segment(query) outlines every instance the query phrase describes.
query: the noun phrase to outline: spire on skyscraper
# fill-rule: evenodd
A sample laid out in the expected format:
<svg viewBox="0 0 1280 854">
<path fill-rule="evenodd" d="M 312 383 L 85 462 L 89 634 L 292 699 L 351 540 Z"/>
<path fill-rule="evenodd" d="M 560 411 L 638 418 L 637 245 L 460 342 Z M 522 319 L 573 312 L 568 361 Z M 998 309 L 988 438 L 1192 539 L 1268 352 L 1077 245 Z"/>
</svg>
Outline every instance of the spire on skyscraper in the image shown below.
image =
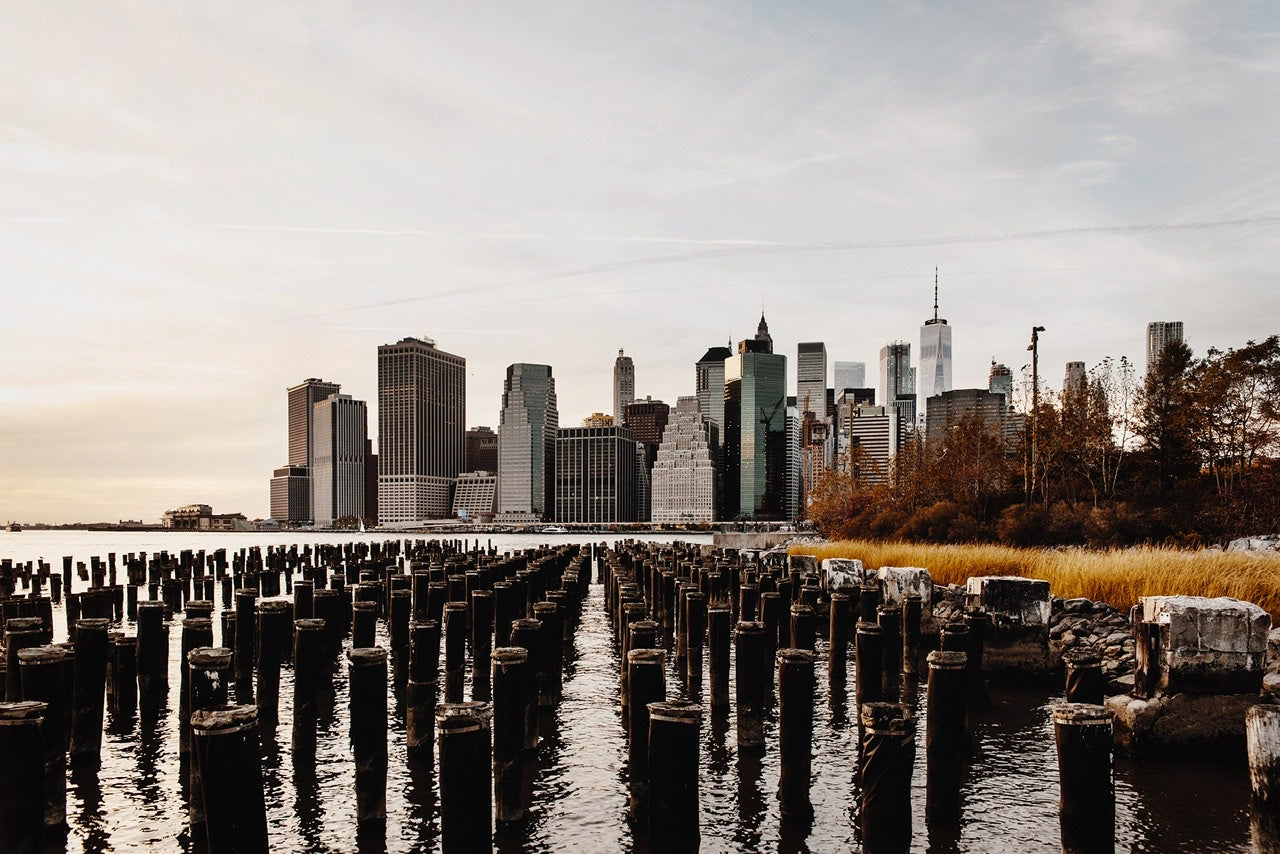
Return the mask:
<svg viewBox="0 0 1280 854">
<path fill-rule="evenodd" d="M 759 323 L 755 340 L 765 342 L 767 346 L 767 352 L 772 352 L 772 348 L 773 340 L 770 334 L 765 316 L 762 310 L 761 318 Z"/>
</svg>

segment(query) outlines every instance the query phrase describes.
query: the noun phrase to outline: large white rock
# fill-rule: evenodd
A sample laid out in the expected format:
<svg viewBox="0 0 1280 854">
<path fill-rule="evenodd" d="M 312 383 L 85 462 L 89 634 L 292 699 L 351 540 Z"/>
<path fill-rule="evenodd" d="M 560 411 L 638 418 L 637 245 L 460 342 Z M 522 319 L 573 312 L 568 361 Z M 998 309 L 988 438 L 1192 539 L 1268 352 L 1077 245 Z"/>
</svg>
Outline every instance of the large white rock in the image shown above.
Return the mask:
<svg viewBox="0 0 1280 854">
<path fill-rule="evenodd" d="M 1002 620 L 1026 626 L 1048 626 L 1051 614 L 1050 586 L 1048 581 L 1014 576 L 976 576 L 967 579 L 966 593 L 969 605 L 983 608 L 997 624 Z"/>
<path fill-rule="evenodd" d="M 821 562 L 821 574 L 824 588 L 829 592 L 858 588 L 863 582 L 866 575 L 862 561 L 857 559 L 827 558 Z"/>
<path fill-rule="evenodd" d="M 900 605 L 908 594 L 916 594 L 922 598 L 922 617 L 928 619 L 932 614 L 932 595 L 933 583 L 929 569 L 915 567 L 881 567 L 876 574 L 880 582 L 884 603 L 890 605 Z"/>
</svg>

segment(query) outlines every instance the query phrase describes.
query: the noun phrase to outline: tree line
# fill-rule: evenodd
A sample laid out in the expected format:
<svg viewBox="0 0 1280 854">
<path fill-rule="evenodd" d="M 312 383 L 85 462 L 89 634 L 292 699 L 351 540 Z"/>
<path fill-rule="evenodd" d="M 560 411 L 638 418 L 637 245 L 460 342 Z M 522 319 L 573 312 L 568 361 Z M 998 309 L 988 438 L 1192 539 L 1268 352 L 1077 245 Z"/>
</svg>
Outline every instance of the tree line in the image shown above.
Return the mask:
<svg viewBox="0 0 1280 854">
<path fill-rule="evenodd" d="M 937 542 L 1001 542 L 1017 545 L 1084 545 L 1102 547 L 1162 543 L 1191 546 L 1225 542 L 1236 537 L 1280 531 L 1280 335 L 1226 350 L 1212 349 L 1198 359 L 1182 341 L 1168 344 L 1142 377 L 1128 358 L 1108 358 L 1093 367 L 1077 386 L 1035 394 L 1039 404 L 998 424 L 975 413 L 959 417 L 933 438 L 915 436 L 905 442 L 885 473 L 868 464 L 860 446 L 852 446 L 813 486 L 807 513 L 814 525 L 830 539 L 869 538 Z"/>
</svg>

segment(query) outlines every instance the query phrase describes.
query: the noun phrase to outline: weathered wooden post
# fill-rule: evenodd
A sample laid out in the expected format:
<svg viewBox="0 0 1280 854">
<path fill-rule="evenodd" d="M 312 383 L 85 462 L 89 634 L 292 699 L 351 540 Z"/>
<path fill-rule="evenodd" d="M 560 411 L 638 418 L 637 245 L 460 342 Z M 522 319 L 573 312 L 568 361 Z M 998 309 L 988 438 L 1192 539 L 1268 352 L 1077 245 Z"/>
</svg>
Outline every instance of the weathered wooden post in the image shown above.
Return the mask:
<svg viewBox="0 0 1280 854">
<path fill-rule="evenodd" d="M 376 642 L 377 603 L 369 601 L 354 601 L 352 605 L 352 648 L 373 648 Z"/>
<path fill-rule="evenodd" d="M 463 601 L 449 601 L 444 604 L 445 684 L 445 702 L 451 704 L 462 703 L 465 678 L 466 650 L 467 605 Z"/>
<path fill-rule="evenodd" d="M 907 708 L 898 704 L 871 702 L 862 704 L 860 714 L 863 728 L 861 758 L 862 798 L 862 831 L 863 851 L 868 854 L 901 853 L 910 850 L 912 835 L 910 787 L 915 750 L 914 741 L 916 720 Z"/>
<path fill-rule="evenodd" d="M 144 714 L 158 711 L 163 704 L 168 690 L 168 629 L 163 623 L 165 603 L 153 600 L 140 603 L 137 630 L 139 693 L 140 707 Z"/>
<path fill-rule="evenodd" d="M 855 700 L 858 705 L 875 702 L 880 702 L 883 696 L 883 639 L 880 625 L 861 619 L 857 625 L 855 640 Z"/>
<path fill-rule="evenodd" d="M 1251 828 L 1252 850 L 1258 852 L 1277 850 L 1280 846 L 1280 707 L 1266 704 L 1258 704 L 1247 708 L 1245 715 L 1246 740 L 1252 795 Z"/>
<path fill-rule="evenodd" d="M 525 733 L 527 750 L 536 749 L 538 738 L 538 698 L 543 677 L 541 671 L 544 666 L 545 657 L 541 647 L 544 640 L 541 621 L 530 618 L 522 618 L 512 624 L 511 645 L 528 650 L 528 670 L 531 681 L 530 694 L 532 701 L 529 705 Z"/>
<path fill-rule="evenodd" d="M 227 705 L 198 711 L 191 715 L 196 759 L 200 772 L 208 850 L 212 852 L 231 851 L 267 854 L 269 846 L 256 710 L 252 705 Z"/>
<path fill-rule="evenodd" d="M 38 854 L 43 850 L 45 761 L 41 726 L 48 707 L 42 702 L 11 701 L 0 703 L 0 850 L 14 854 Z"/>
<path fill-rule="evenodd" d="M 233 652 L 229 649 L 205 647 L 189 650 L 185 656 L 186 666 L 182 669 L 189 670 L 187 707 L 190 713 L 185 725 L 189 728 L 195 712 L 225 706 L 228 701 L 228 688 L 231 678 Z M 198 761 L 192 761 L 189 768 L 190 793 L 189 800 L 189 824 L 192 838 L 203 840 L 207 834 L 203 794 L 203 782 Z"/>
<path fill-rule="evenodd" d="M 785 620 L 781 619 L 782 609 L 782 595 L 775 591 L 769 591 L 761 594 L 759 606 L 760 620 L 764 624 L 765 636 L 765 646 L 766 656 L 768 660 L 772 659 L 778 648 L 787 646 L 790 633 L 789 619 Z"/>
<path fill-rule="evenodd" d="M 901 697 L 902 685 L 902 662 L 904 647 L 901 609 L 892 605 L 882 605 L 877 607 L 877 622 L 881 629 L 882 677 L 882 688 L 881 699 L 886 702 L 897 703 Z"/>
<path fill-rule="evenodd" d="M 563 667 L 563 617 L 559 604 L 549 601 L 535 603 L 533 608 L 534 618 L 541 623 L 539 651 L 542 657 L 543 675 L 540 686 L 539 706 L 552 707 L 559 703 L 562 691 Z M 631 625 L 642 621 L 636 620 Z"/>
<path fill-rule="evenodd" d="M 918 674 L 920 669 L 919 654 L 922 616 L 923 612 L 923 596 L 911 592 L 903 597 L 900 616 L 903 640 L 902 661 L 902 672 L 910 677 Z"/>
<path fill-rule="evenodd" d="M 137 638 L 133 636 L 116 637 L 112 645 L 111 690 L 111 706 L 113 714 L 119 716 L 131 715 L 137 706 L 138 691 Z"/>
<path fill-rule="evenodd" d="M 830 597 L 828 637 L 828 679 L 830 685 L 842 687 L 847 684 L 847 662 L 849 635 L 849 620 L 850 606 L 847 594 L 840 592 L 833 592 Z"/>
<path fill-rule="evenodd" d="M 765 684 L 764 633 L 763 623 L 739 621 L 736 627 L 735 636 L 736 668 L 737 678 L 735 684 L 736 692 L 737 739 L 740 750 L 760 751 L 764 748 L 763 723 L 766 697 Z"/>
<path fill-rule="evenodd" d="M 256 589 L 246 587 L 235 590 L 236 631 L 234 663 L 237 683 L 237 696 L 243 703 L 252 693 L 252 678 L 255 659 L 255 652 L 257 617 L 256 613 L 257 593 Z M 257 724 L 257 711 L 255 706 L 254 717 L 255 729 Z"/>
<path fill-rule="evenodd" d="M 810 778 L 812 763 L 812 737 L 814 713 L 814 652 L 804 649 L 784 649 L 778 651 L 779 689 L 780 774 L 778 795 L 782 820 L 787 822 L 809 823 L 813 818 L 813 809 L 810 797 Z"/>
<path fill-rule="evenodd" d="M 442 851 L 449 853 L 492 851 L 493 804 L 491 732 L 492 709 L 489 703 L 473 703 L 441 704 L 437 711 L 441 814 Z"/>
<path fill-rule="evenodd" d="M 409 762 L 431 763 L 434 753 L 434 732 L 435 710 L 438 687 L 440 636 L 439 624 L 432 619 L 412 623 L 410 629 L 410 658 L 406 708 L 406 749 Z"/>
<path fill-rule="evenodd" d="M 294 689 L 291 744 L 295 765 L 314 764 L 321 694 L 325 672 L 326 623 L 321 618 L 302 618 L 294 621 Z"/>
<path fill-rule="evenodd" d="M 690 699 L 700 699 L 702 690 L 703 662 L 703 651 L 707 635 L 707 600 L 703 593 L 695 591 L 689 593 L 685 599 L 686 635 L 686 685 Z"/>
<path fill-rule="evenodd" d="M 649 704 L 649 810 L 648 819 L 649 849 L 655 852 L 695 852 L 700 848 L 698 774 L 701 709 L 697 704 L 682 702 L 658 702 Z M 738 626 L 753 626 L 755 635 L 764 633 L 761 624 L 754 622 L 739 622 Z"/>
<path fill-rule="evenodd" d="M 42 619 L 37 617 L 11 617 L 5 621 L 5 651 L 6 655 L 5 698 L 12 703 L 22 700 L 21 673 L 18 653 L 21 649 L 44 645 L 49 641 Z"/>
<path fill-rule="evenodd" d="M 1065 657 L 1065 671 L 1066 675 L 1065 696 L 1066 702 L 1100 705 L 1104 702 L 1105 684 L 1101 660 L 1097 655 L 1081 654 Z"/>
<path fill-rule="evenodd" d="M 958 828 L 960 817 L 960 777 L 968 745 L 967 720 L 967 655 L 962 652 L 937 650 L 927 656 L 928 669 L 926 735 L 927 782 L 926 797 L 926 817 L 931 826 L 942 828 Z"/>
<path fill-rule="evenodd" d="M 804 649 L 812 651 L 816 649 L 816 613 L 814 608 L 810 605 L 798 602 L 792 605 L 790 610 L 791 626 L 791 647 L 797 649 Z"/>
<path fill-rule="evenodd" d="M 492 591 L 478 589 L 470 592 L 470 612 L 469 616 L 472 669 L 472 681 L 471 700 L 489 702 L 492 698 L 491 675 L 492 671 L 491 656 L 493 644 L 494 598 Z"/>
<path fill-rule="evenodd" d="M 60 647 L 47 645 L 22 649 L 18 653 L 21 676 L 23 701 L 45 703 L 46 711 L 41 720 L 41 737 L 44 749 L 44 811 L 44 826 L 46 830 L 61 833 L 66 829 L 66 754 L 65 710 L 67 699 L 64 671 L 66 654 Z"/>
<path fill-rule="evenodd" d="M 360 834 L 378 835 L 385 833 L 386 805 L 388 719 L 387 704 L 387 652 L 379 646 L 348 650 L 350 689 L 350 728 L 355 764 L 355 784 L 357 821 Z"/>
<path fill-rule="evenodd" d="M 1113 712 L 1104 706 L 1088 704 L 1062 703 L 1053 708 L 1055 741 L 1057 749 L 1060 786 L 1060 821 L 1063 851 L 1068 854 L 1114 850 L 1115 842 L 1115 804 L 1112 772 Z"/>
<path fill-rule="evenodd" d="M 259 721 L 263 726 L 274 727 L 279 716 L 280 677 L 282 660 L 282 650 L 291 636 L 290 628 L 292 609 L 289 602 L 282 600 L 266 600 L 258 603 L 257 640 L 257 683 L 256 688 Z"/>
<path fill-rule="evenodd" d="M 710 705 L 713 715 L 726 714 L 730 707 L 730 645 L 731 635 L 730 628 L 731 614 L 728 608 L 712 608 L 707 611 L 710 682 Z"/>
<path fill-rule="evenodd" d="M 496 819 L 499 824 L 521 821 L 526 812 L 523 779 L 523 757 L 528 704 L 534 701 L 529 695 L 528 651 L 518 647 L 499 647 L 492 652 L 493 684 L 493 758 Z"/>
<path fill-rule="evenodd" d="M 76 653 L 74 702 L 72 708 L 71 760 L 95 763 L 99 760 L 102 736 L 107 665 L 109 620 L 102 618 L 80 619 L 75 625 L 75 643 Z"/>
<path fill-rule="evenodd" d="M 649 729 L 649 705 L 665 701 L 665 653 L 662 649 L 638 648 L 628 652 L 626 666 L 629 673 L 628 684 L 630 713 L 627 720 L 628 748 L 629 813 L 633 821 L 639 821 L 646 815 L 649 795 L 648 747 Z"/>
</svg>

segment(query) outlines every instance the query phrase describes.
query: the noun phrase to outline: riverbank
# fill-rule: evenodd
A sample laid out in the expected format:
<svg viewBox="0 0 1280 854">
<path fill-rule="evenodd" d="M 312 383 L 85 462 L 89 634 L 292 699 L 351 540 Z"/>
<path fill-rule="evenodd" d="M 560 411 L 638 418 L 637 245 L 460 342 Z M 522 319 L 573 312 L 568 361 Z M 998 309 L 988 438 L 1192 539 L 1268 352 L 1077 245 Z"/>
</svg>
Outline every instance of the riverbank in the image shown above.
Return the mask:
<svg viewBox="0 0 1280 854">
<path fill-rule="evenodd" d="M 822 544 L 796 543 L 789 548 L 790 554 L 808 554 L 818 558 L 856 558 L 869 569 L 885 566 L 915 566 L 928 568 L 935 584 L 964 584 L 968 577 L 987 575 L 1015 575 L 1049 581 L 1053 594 L 1064 599 L 1085 599 L 1108 604 L 1124 613 L 1142 597 L 1156 595 L 1225 596 L 1256 603 L 1280 621 L 1280 558 L 1274 555 L 1148 547 L 1101 551 L 1078 549 L 1033 549 L 991 545 L 936 545 L 856 540 Z"/>
</svg>

